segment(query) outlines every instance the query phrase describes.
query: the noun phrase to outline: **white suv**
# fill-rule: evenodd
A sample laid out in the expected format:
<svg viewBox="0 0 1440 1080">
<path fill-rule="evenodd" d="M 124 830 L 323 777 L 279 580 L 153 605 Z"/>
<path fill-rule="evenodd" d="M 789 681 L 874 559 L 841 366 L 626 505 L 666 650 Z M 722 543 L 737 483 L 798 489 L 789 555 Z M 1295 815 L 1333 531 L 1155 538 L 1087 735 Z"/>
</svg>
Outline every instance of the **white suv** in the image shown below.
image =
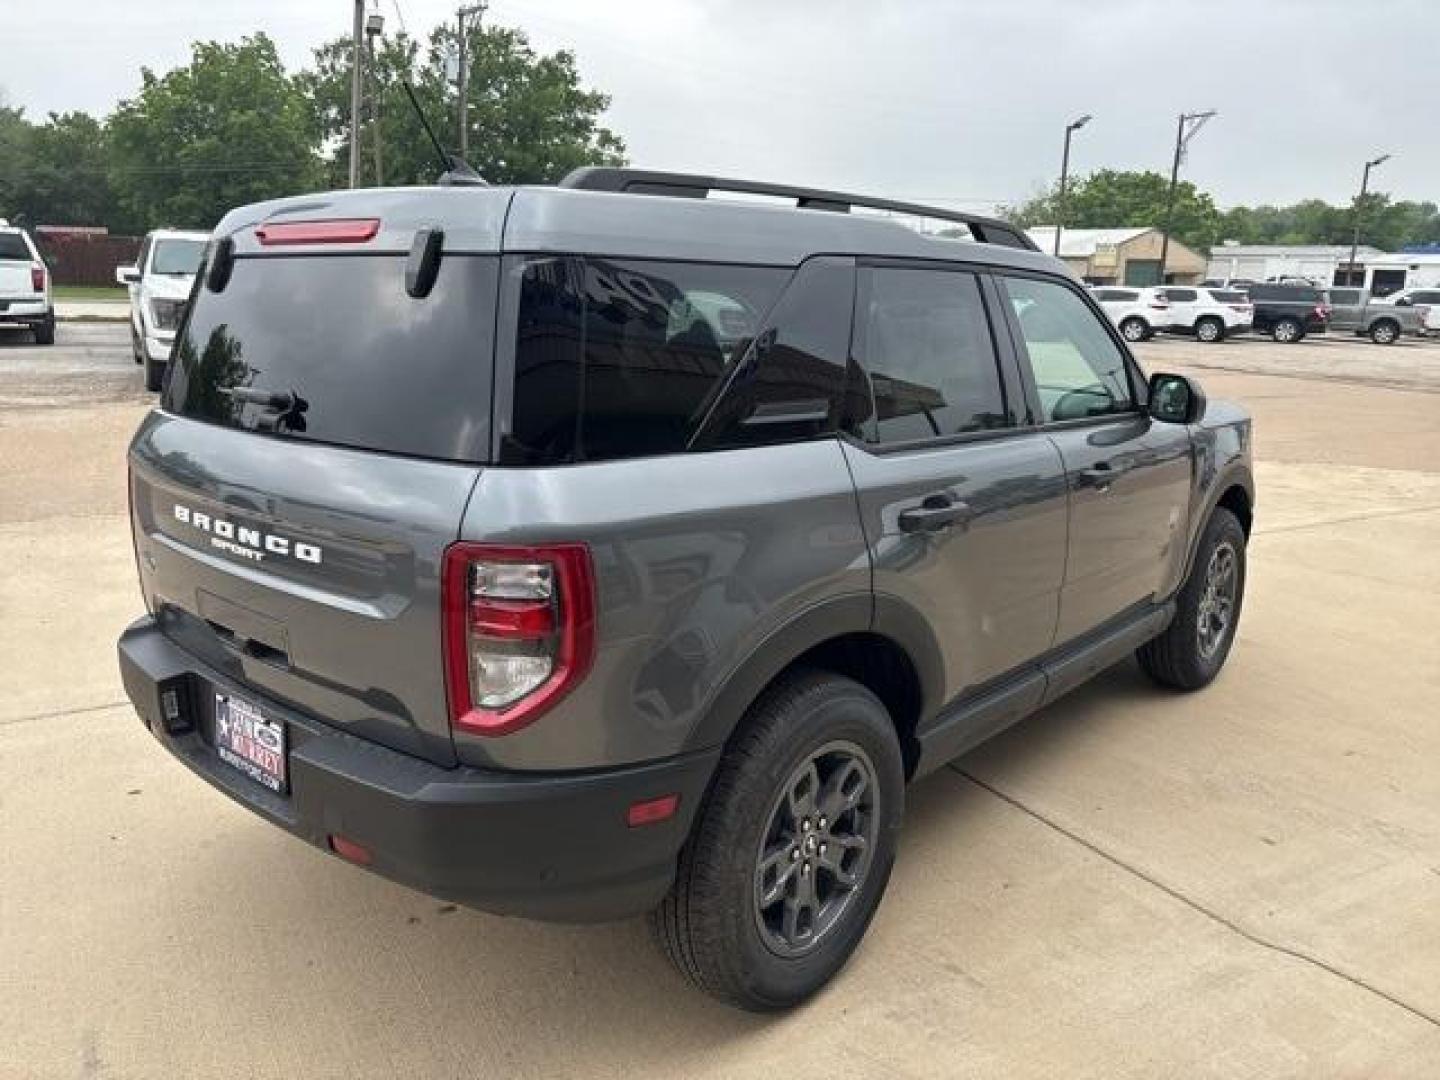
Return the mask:
<svg viewBox="0 0 1440 1080">
<path fill-rule="evenodd" d="M 136 265 L 117 267 L 116 278 L 129 289 L 132 349 L 136 363 L 144 364 L 146 389 L 153 391 L 160 390 L 174 339 L 209 237 L 207 233 L 157 229 L 146 235 Z"/>
<path fill-rule="evenodd" d="M 1192 286 L 1166 286 L 1153 290 L 1169 303 L 1169 321 L 1165 329 L 1172 333 L 1192 335 L 1201 342 L 1216 343 L 1235 333 L 1248 332 L 1252 327 L 1253 307 L 1243 290 Z"/>
<path fill-rule="evenodd" d="M 1170 320 L 1170 301 L 1157 294 L 1161 291 L 1153 288 L 1117 286 L 1094 286 L 1090 291 L 1112 323 L 1126 340 L 1133 343 L 1148 340 L 1158 331 L 1168 329 Z"/>
<path fill-rule="evenodd" d="M 23 229 L 10 226 L 4 219 L 0 219 L 0 324 L 13 323 L 30 327 L 37 345 L 52 345 L 55 337 L 55 316 L 51 294 L 50 274 L 33 241 Z"/>
</svg>

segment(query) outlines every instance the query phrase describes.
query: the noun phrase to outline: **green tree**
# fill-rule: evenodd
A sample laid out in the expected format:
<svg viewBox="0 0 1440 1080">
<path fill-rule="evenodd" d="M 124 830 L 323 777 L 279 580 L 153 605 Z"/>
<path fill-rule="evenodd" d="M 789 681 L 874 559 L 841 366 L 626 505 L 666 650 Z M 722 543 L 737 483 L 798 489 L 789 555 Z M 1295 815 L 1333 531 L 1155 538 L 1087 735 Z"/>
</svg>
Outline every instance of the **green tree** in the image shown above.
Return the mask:
<svg viewBox="0 0 1440 1080">
<path fill-rule="evenodd" d="M 467 31 L 467 56 L 469 69 L 468 160 L 491 183 L 553 182 L 580 164 L 624 164 L 624 142 L 599 121 L 610 100 L 604 93 L 583 89 L 572 52 L 537 55 L 521 30 L 495 26 Z M 455 88 L 444 78 L 444 58 L 457 44 L 453 26 L 434 29 L 424 46 L 402 32 L 382 41 L 365 91 L 379 100 L 383 179 L 386 184 L 432 183 L 440 170 L 440 163 L 406 96 L 401 77 L 408 75 L 422 109 L 448 152 L 455 150 L 458 105 Z M 316 50 L 313 68 L 300 76 L 325 146 L 334 150 L 328 166 L 332 183 L 340 183 L 348 168 L 349 126 L 350 44 L 339 38 Z M 362 179 L 373 181 L 373 137 L 368 127 L 361 134 Z"/>
<path fill-rule="evenodd" d="M 108 143 L 105 126 L 84 111 L 50 115 L 48 122 L 33 129 L 26 169 L 25 193 L 30 217 L 37 223 L 56 225 L 75 225 L 120 224 L 108 173 Z"/>
<path fill-rule="evenodd" d="M 109 122 L 112 180 L 121 204 L 141 228 L 167 225 L 211 228 L 231 206 L 316 188 L 323 178 L 315 148 L 316 132 L 309 104 L 297 80 L 286 73 L 270 38 L 260 32 L 236 43 L 195 43 L 190 64 L 161 76 L 142 68 L 142 87 L 136 98 L 121 102 Z"/>
<path fill-rule="evenodd" d="M 1069 182 L 1065 203 L 1065 225 L 1073 228 L 1164 227 L 1169 178 L 1151 170 L 1145 172 L 1101 170 Z M 1176 188 L 1172 235 L 1186 245 L 1205 252 L 1220 238 L 1221 215 L 1210 196 L 1187 181 L 1181 181 Z M 1059 217 L 1058 183 L 1020 205 L 1002 209 L 1002 214 L 1023 227 L 1055 224 Z"/>
</svg>

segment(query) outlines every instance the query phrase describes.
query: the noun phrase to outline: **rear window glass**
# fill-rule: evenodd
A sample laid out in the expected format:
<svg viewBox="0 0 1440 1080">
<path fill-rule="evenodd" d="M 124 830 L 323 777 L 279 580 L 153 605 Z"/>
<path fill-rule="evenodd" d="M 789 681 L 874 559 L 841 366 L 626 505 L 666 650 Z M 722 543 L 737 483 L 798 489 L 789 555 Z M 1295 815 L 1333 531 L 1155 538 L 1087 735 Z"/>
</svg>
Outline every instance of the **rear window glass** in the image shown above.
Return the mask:
<svg viewBox="0 0 1440 1080">
<path fill-rule="evenodd" d="M 0 259 L 11 260 L 22 260 L 28 262 L 32 261 L 33 257 L 23 235 L 16 233 L 0 233 Z"/>
<path fill-rule="evenodd" d="M 1319 290 L 1311 287 L 1277 284 L 1266 284 L 1262 283 L 1247 287 L 1251 299 L 1269 301 L 1313 303 L 1319 302 L 1321 298 Z"/>
<path fill-rule="evenodd" d="M 502 448 L 502 462 L 513 464 L 558 464 L 680 452 L 688 448 L 793 271 L 783 268 L 560 257 L 529 260 L 519 267 L 519 304 L 511 424 Z"/>
<path fill-rule="evenodd" d="M 488 449 L 494 305 L 498 284 L 498 258 L 446 255 L 430 295 L 416 300 L 405 292 L 405 256 L 238 257 L 225 290 L 217 294 L 200 287 L 175 351 L 164 402 L 169 411 L 223 426 L 277 436 L 416 456 L 465 461 L 484 460 Z"/>
</svg>

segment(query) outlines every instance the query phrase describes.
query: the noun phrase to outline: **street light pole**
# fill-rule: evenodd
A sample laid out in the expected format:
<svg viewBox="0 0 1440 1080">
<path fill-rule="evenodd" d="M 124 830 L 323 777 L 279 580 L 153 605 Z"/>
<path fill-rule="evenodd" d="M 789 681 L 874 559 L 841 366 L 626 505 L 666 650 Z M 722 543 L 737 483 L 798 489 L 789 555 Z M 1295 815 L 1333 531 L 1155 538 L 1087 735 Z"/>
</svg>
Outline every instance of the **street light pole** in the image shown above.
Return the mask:
<svg viewBox="0 0 1440 1080">
<path fill-rule="evenodd" d="M 1066 223 L 1066 191 L 1072 134 L 1093 118 L 1089 113 L 1067 124 L 1065 132 L 1057 205 L 1057 219 L 1055 228 L 1054 247 L 1053 254 L 1059 258 L 1061 234 Z"/>
<path fill-rule="evenodd" d="M 1199 113 L 1181 114 L 1178 119 L 1177 133 L 1166 205 L 1165 221 L 1162 233 L 1162 245 L 1160 259 L 1158 284 L 1164 285 L 1170 235 L 1173 222 L 1174 205 L 1177 191 L 1179 169 L 1190 141 L 1206 122 L 1218 114 L 1214 109 Z"/>
<path fill-rule="evenodd" d="M 1391 155 L 1385 154 L 1365 163 L 1360 191 L 1355 208 L 1352 242 L 1347 269 L 1347 284 L 1354 286 L 1355 265 L 1361 233 L 1361 221 L 1363 213 L 1363 203 L 1368 191 L 1368 179 L 1371 169 L 1388 161 Z M 1362 271 L 1360 285 L 1364 286 L 1364 276 Z"/>
<path fill-rule="evenodd" d="M 468 103 L 469 65 L 467 51 L 466 19 L 472 15 L 478 20 L 486 10 L 486 3 L 475 3 L 457 9 L 458 35 L 458 137 L 459 155 L 463 160 L 466 156 L 468 147 Z"/>
<path fill-rule="evenodd" d="M 360 144 L 360 126 L 364 14 L 365 0 L 354 0 L 351 85 L 350 102 L 350 133 L 348 183 L 351 189 L 358 186 Z"/>
</svg>

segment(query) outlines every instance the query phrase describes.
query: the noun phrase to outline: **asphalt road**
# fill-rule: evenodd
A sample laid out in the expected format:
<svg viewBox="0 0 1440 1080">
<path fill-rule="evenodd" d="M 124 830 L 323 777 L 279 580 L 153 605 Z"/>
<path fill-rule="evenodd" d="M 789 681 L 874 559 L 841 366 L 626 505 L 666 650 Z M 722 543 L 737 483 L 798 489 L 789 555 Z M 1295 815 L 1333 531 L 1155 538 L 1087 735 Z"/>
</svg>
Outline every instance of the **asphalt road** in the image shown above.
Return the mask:
<svg viewBox="0 0 1440 1080">
<path fill-rule="evenodd" d="M 888 896 L 858 956 L 832 988 L 789 1016 L 762 1018 L 733 1013 L 691 992 L 651 950 L 640 924 L 556 928 L 456 910 L 307 848 L 226 801 L 162 753 L 124 704 L 112 653 L 115 636 L 140 610 L 125 516 L 123 449 L 147 403 L 122 327 L 62 323 L 57 346 L 42 350 L 0 336 L 0 1044 L 0 1077 L 734 1076 L 933 1077 L 1432 1077 L 1440 1073 L 1440 472 L 1440 347 L 1326 341 L 1285 348 L 1251 340 L 1210 347 L 1167 340 L 1143 347 L 1146 365 L 1197 373 L 1212 396 L 1237 397 L 1256 412 L 1260 491 L 1248 596 L 1235 652 L 1223 677 L 1201 695 L 1160 693 L 1127 663 L 913 789 L 898 867 Z"/>
</svg>

